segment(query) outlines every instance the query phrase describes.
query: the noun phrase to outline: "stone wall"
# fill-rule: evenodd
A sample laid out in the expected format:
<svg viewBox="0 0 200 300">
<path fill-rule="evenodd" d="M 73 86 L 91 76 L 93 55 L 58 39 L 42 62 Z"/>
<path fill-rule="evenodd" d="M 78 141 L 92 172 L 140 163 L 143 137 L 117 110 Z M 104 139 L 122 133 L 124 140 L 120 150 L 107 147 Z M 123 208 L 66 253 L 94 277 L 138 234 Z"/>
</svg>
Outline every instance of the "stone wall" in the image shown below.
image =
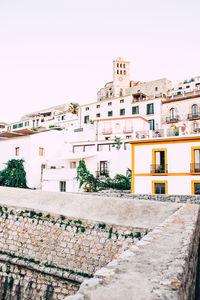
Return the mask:
<svg viewBox="0 0 200 300">
<path fill-rule="evenodd" d="M 46 300 L 63 299 L 67 295 L 73 295 L 79 288 L 80 284 L 74 281 L 66 280 L 57 276 L 52 276 L 52 274 L 47 274 L 43 272 L 36 271 L 35 269 L 31 269 L 30 266 L 21 266 L 15 262 L 7 262 L 0 260 L 0 299 L 5 300 L 28 300 L 32 299 L 37 300 Z"/>
<path fill-rule="evenodd" d="M 117 257 L 124 251 L 144 236 L 148 232 L 148 228 L 134 228 L 130 226 L 123 226 L 91 221 L 82 219 L 70 218 L 63 215 L 59 215 L 47 213 L 35 210 L 4 206 L 0 206 L 0 273 L 2 286 L 7 286 L 7 295 L 9 295 L 10 283 L 14 280 L 12 293 L 15 295 L 20 288 L 21 298 L 15 299 L 28 299 L 28 293 L 27 289 L 32 281 L 36 287 L 33 292 L 40 300 L 39 295 L 44 299 L 48 289 L 52 290 L 52 299 L 60 299 L 75 292 L 84 278 L 91 278 L 96 271 Z M 4 297 L 2 293 L 2 299 L 9 300 L 9 296 Z M 9 269 L 9 275 L 5 270 Z"/>
<path fill-rule="evenodd" d="M 90 194 L 97 196 L 95 195 L 109 197 L 126 198 L 130 199 L 147 200 L 157 201 L 166 202 L 185 203 L 200 204 L 200 195 L 168 195 L 162 194 L 164 195 L 158 194 L 130 194 L 132 193 L 125 191 L 121 191 L 108 190 L 104 191 L 101 191 L 97 193 L 92 193 Z"/>
<path fill-rule="evenodd" d="M 119 300 L 123 299 L 130 300 L 135 299 L 140 300 L 144 299 L 149 300 L 169 299 L 174 300 L 191 300 L 195 299 L 195 289 L 197 266 L 200 231 L 200 211 L 199 206 L 186 204 L 182 206 L 179 210 L 169 217 L 141 240 L 120 255 L 118 259 L 114 260 L 105 267 L 97 271 L 92 279 L 86 280 L 82 283 L 78 293 L 73 296 L 65 298 L 65 300 Z"/>
</svg>

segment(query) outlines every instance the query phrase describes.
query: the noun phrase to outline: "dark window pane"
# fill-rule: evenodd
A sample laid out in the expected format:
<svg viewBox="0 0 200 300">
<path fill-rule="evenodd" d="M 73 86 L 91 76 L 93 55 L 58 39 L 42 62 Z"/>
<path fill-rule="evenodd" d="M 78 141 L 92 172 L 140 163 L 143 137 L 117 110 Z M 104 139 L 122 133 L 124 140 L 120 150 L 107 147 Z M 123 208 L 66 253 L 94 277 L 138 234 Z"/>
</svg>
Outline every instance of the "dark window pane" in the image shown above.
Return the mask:
<svg viewBox="0 0 200 300">
<path fill-rule="evenodd" d="M 155 183 L 155 194 L 165 194 L 165 183 Z"/>
<path fill-rule="evenodd" d="M 200 193 L 200 183 L 194 183 L 194 194 L 195 194 L 199 195 Z"/>
<path fill-rule="evenodd" d="M 165 194 L 165 183 L 164 183 L 159 184 L 161 185 L 161 194 Z"/>
</svg>

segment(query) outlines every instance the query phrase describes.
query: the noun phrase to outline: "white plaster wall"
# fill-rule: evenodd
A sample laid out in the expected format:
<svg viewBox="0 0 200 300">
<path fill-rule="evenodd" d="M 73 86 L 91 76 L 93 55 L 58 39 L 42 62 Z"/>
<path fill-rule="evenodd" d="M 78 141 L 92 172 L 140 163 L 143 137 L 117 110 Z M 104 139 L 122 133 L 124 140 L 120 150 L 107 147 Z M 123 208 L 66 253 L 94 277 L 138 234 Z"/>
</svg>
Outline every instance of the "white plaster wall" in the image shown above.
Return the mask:
<svg viewBox="0 0 200 300">
<path fill-rule="evenodd" d="M 193 142 L 188 143 L 184 143 L 164 144 L 159 145 L 157 144 L 151 145 L 135 146 L 135 173 L 150 173 L 150 166 L 152 163 L 152 149 L 159 149 L 166 148 L 167 150 L 167 155 L 168 173 L 188 173 L 190 172 L 191 154 L 191 147 L 199 146 L 200 148 L 200 142 Z"/>
<path fill-rule="evenodd" d="M 101 161 L 108 161 L 109 165 L 109 177 L 113 177 L 117 174 L 121 174 L 126 175 L 126 172 L 127 168 L 131 168 L 131 150 L 122 150 L 124 149 L 117 150 L 113 147 L 111 151 L 98 151 L 96 157 L 92 158 L 89 158 L 85 159 L 87 168 L 88 168 L 94 175 L 97 170 L 97 164 Z"/>
<path fill-rule="evenodd" d="M 135 180 L 135 194 L 151 194 L 152 192 L 152 181 L 162 181 L 164 180 L 168 182 L 168 194 L 173 195 L 190 195 L 191 193 L 191 181 L 194 180 L 200 180 L 200 176 L 147 176 L 143 177 L 145 176 L 137 177 L 136 175 Z"/>
</svg>

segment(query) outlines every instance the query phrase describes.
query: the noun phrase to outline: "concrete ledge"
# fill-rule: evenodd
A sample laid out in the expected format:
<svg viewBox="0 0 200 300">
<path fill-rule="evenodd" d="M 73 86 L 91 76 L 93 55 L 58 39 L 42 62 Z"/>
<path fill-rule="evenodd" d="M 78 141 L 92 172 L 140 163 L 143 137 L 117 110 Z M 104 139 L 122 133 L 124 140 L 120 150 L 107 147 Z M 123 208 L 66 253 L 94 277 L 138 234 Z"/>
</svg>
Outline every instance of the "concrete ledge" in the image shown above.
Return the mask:
<svg viewBox="0 0 200 300">
<path fill-rule="evenodd" d="M 87 193 L 79 194 L 81 193 L 70 193 L 46 192 L 35 190 L 30 190 L 4 187 L 0 187 L 0 192 L 1 196 L 0 203 L 11 206 L 31 208 L 52 213 L 65 215 L 65 216 L 103 222 L 112 224 L 152 229 L 161 222 L 178 209 L 179 209 L 181 204 L 177 204 L 147 201 L 138 201 L 131 198 L 128 199 L 124 198 L 123 199 L 111 197 L 107 197 L 104 195 L 95 197 Z"/>
<path fill-rule="evenodd" d="M 194 299 L 195 291 L 196 274 L 198 254 L 200 217 L 199 216 L 199 206 L 195 205 L 185 205 L 159 225 L 151 232 L 135 245 L 133 246 L 116 260 L 108 264 L 107 266 L 95 273 L 94 279 L 85 280 L 82 284 L 77 295 L 65 298 L 65 300 L 74 300 L 78 299 L 85 300 L 120 300 L 122 299 L 131 300 L 135 299 L 140 300 L 144 299 L 147 300 L 170 299 L 175 300 Z"/>
</svg>

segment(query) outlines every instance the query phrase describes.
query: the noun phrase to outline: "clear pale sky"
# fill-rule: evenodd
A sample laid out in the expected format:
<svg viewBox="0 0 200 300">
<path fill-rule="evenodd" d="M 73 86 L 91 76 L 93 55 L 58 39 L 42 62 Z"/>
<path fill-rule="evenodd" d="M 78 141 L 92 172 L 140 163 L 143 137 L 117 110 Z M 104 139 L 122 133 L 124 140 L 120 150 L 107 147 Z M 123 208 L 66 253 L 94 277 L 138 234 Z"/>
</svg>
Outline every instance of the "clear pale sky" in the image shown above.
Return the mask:
<svg viewBox="0 0 200 300">
<path fill-rule="evenodd" d="M 165 1 L 159 0 L 73 0 L 0 0 L 0 121 L 18 121 L 23 114 L 62 103 L 75 101 L 82 104 L 96 101 L 96 92 L 108 81 L 112 81 L 112 61 L 119 56 L 131 62 L 131 79 L 136 80 L 147 81 L 165 77 L 172 80 L 174 84 L 183 80 L 200 74 L 200 19 L 199 15 L 200 9 L 200 0 L 169 0 Z"/>
</svg>

